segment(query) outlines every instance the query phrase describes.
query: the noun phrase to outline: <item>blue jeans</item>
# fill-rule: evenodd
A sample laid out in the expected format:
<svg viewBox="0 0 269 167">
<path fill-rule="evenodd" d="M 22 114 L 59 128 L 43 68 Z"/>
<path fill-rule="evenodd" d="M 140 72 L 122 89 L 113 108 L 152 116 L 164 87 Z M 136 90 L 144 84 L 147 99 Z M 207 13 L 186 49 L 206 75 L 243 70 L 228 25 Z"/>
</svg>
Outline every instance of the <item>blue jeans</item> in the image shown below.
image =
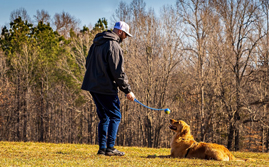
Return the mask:
<svg viewBox="0 0 269 167">
<path fill-rule="evenodd" d="M 110 95 L 100 94 L 92 92 L 90 92 L 92 96 L 95 103 L 97 109 L 97 113 L 100 120 L 98 127 L 98 129 L 99 149 L 103 149 L 108 147 L 112 147 L 114 146 L 119 124 L 121 120 L 120 103 L 120 99 L 119 101 L 118 95 Z"/>
</svg>

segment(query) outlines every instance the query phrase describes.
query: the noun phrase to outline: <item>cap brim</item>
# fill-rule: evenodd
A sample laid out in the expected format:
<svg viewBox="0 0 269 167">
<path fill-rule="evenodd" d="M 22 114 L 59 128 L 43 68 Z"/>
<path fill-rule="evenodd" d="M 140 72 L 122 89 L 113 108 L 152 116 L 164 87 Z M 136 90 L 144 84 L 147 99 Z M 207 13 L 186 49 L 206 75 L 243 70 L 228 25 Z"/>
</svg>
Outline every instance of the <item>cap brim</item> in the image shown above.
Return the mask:
<svg viewBox="0 0 269 167">
<path fill-rule="evenodd" d="M 133 37 L 132 36 L 131 34 L 124 31 L 129 37 Z"/>
</svg>

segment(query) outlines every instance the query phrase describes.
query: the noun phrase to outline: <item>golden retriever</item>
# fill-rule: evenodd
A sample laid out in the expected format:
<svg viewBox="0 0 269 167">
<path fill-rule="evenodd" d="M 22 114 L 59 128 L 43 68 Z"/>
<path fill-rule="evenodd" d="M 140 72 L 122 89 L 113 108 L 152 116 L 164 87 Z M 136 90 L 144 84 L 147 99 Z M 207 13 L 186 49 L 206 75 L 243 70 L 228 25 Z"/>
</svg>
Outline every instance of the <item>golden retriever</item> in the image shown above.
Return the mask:
<svg viewBox="0 0 269 167">
<path fill-rule="evenodd" d="M 173 136 L 170 144 L 171 148 L 171 154 L 167 156 L 162 155 L 160 156 L 152 155 L 148 155 L 148 158 L 157 158 L 155 157 L 164 158 L 194 158 L 211 160 L 228 161 L 249 161 L 247 160 L 243 160 L 235 158 L 232 154 L 227 148 L 222 145 L 211 143 L 200 142 L 196 142 L 190 132 L 190 126 L 185 122 L 181 120 L 177 121 L 173 119 L 171 119 L 169 128 L 176 133 Z"/>
<path fill-rule="evenodd" d="M 190 126 L 185 122 L 181 120 L 177 121 L 173 119 L 171 119 L 169 128 L 176 133 L 173 136 L 170 144 L 171 148 L 171 153 L 170 157 L 179 158 L 191 158 L 208 159 L 212 159 L 222 161 L 227 161 L 236 160 L 236 158 L 232 155 L 230 151 L 222 145 L 211 143 L 200 142 L 196 142 L 190 132 Z"/>
</svg>

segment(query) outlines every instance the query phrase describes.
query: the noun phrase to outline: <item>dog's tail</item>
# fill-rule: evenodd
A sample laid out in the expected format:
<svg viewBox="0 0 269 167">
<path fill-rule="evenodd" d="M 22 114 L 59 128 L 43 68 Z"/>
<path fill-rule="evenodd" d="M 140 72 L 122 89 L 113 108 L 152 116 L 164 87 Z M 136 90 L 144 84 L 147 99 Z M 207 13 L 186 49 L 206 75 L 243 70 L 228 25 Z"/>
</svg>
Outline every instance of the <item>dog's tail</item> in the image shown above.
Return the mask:
<svg viewBox="0 0 269 167">
<path fill-rule="evenodd" d="M 228 158 L 229 156 L 229 161 L 238 161 L 245 162 L 246 160 L 241 159 L 237 158 L 232 154 L 229 152 L 227 152 Z"/>
</svg>

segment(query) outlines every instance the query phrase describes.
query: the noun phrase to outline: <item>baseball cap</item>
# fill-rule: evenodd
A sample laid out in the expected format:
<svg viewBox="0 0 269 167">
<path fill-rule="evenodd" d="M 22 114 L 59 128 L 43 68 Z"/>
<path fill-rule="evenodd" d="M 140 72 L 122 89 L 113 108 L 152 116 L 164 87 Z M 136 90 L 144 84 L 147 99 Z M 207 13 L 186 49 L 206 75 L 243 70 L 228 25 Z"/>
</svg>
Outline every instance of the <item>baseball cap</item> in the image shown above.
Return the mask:
<svg viewBox="0 0 269 167">
<path fill-rule="evenodd" d="M 118 21 L 120 22 L 116 22 L 114 28 L 124 31 L 128 36 L 132 37 L 132 36 L 129 32 L 129 25 L 126 23 L 122 21 Z"/>
</svg>

